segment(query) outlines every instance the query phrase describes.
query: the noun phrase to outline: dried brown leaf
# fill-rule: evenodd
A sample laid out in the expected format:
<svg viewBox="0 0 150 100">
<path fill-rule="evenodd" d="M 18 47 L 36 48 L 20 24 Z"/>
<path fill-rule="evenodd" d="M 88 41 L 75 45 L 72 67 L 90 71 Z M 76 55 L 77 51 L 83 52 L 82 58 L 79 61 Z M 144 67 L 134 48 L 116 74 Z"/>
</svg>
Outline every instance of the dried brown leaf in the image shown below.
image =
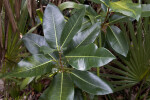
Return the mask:
<svg viewBox="0 0 150 100">
<path fill-rule="evenodd" d="M 16 19 L 19 20 L 20 14 L 21 4 L 21 0 L 15 0 L 15 7 Z"/>
<path fill-rule="evenodd" d="M 32 3 L 31 5 L 32 1 L 33 0 L 28 0 L 27 3 L 27 8 L 31 19 L 32 17 L 32 5 L 31 7 Z"/>
<path fill-rule="evenodd" d="M 3 0 L 0 0 L 0 14 L 2 9 Z"/>
<path fill-rule="evenodd" d="M 5 9 L 7 13 L 7 15 L 12 26 L 13 30 L 13 32 L 16 32 L 17 30 L 17 25 L 14 18 L 12 10 L 10 6 L 9 0 L 5 0 L 3 1 Z"/>
</svg>

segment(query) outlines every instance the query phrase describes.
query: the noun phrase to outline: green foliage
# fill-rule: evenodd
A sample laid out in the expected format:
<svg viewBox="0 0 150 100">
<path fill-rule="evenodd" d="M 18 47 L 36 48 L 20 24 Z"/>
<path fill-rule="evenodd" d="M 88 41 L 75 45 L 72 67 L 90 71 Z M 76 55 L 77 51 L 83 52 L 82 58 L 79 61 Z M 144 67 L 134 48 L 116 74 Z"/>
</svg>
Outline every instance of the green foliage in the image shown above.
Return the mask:
<svg viewBox="0 0 150 100">
<path fill-rule="evenodd" d="M 83 71 L 73 70 L 71 73 L 70 71 L 71 77 L 76 85 L 83 90 L 89 93 L 96 95 L 102 95 L 112 93 L 113 91 L 110 86 L 111 85 L 109 85 L 98 77 L 92 73 L 87 71 Z"/>
<path fill-rule="evenodd" d="M 104 48 L 100 48 L 98 49 L 96 45 L 92 44 L 90 44 L 88 45 L 79 47 L 75 49 L 68 54 L 67 54 L 66 58 L 68 58 L 70 66 L 71 64 L 72 66 L 73 67 L 79 70 L 87 70 L 92 68 L 90 67 L 99 67 L 104 65 L 108 63 L 114 59 L 116 58 L 108 51 L 108 50 Z"/>
<path fill-rule="evenodd" d="M 92 43 L 96 38 L 99 33 L 99 24 L 95 24 L 94 26 L 90 25 L 86 31 L 82 31 L 78 32 L 81 28 L 83 28 L 82 24 L 85 14 L 85 8 L 83 7 L 80 9 L 65 22 L 63 16 L 57 7 L 53 4 L 49 4 L 46 8 L 43 19 L 43 23 L 44 37 L 39 35 L 33 34 L 26 34 L 23 38 L 24 43 L 28 50 L 32 55 L 20 61 L 17 68 L 8 74 L 4 75 L 4 77 L 35 77 L 40 75 L 49 74 L 53 73 L 51 69 L 54 68 L 58 69 L 55 74 L 52 84 L 50 84 L 49 88 L 45 90 L 44 94 L 41 97 L 41 99 L 45 99 L 52 100 L 50 99 L 63 100 L 74 100 L 74 88 L 73 81 L 76 86 L 80 88 L 89 93 L 97 95 L 102 95 L 112 93 L 113 91 L 109 85 L 98 77 L 90 72 L 83 72 L 78 70 L 87 70 L 93 67 L 99 67 L 107 64 L 115 58 L 112 53 L 105 48 L 100 48 L 98 49 L 96 45 Z M 68 50 L 72 45 L 70 41 L 77 45 L 75 45 L 72 50 Z M 87 38 L 93 34 L 92 40 Z M 30 79 L 26 79 L 25 84 L 29 82 Z M 69 51 L 68 53 L 64 53 L 65 51 Z M 77 36 L 81 34 L 80 38 Z M 79 39 L 81 41 L 75 41 Z M 81 87 L 84 85 L 86 87 Z M 22 88 L 25 85 L 23 84 Z M 86 76 L 85 78 L 85 74 L 87 74 Z M 87 33 L 89 34 L 84 34 Z"/>
<path fill-rule="evenodd" d="M 83 17 L 85 13 L 85 8 L 81 8 L 81 10 L 80 10 L 69 19 L 67 23 L 66 23 L 64 28 L 62 32 L 61 39 L 61 50 L 64 46 L 65 48 L 70 41 L 71 41 L 74 36 L 79 30 L 81 27 L 83 19 Z"/>
<path fill-rule="evenodd" d="M 111 2 L 110 0 L 109 5 L 110 7 L 113 11 L 121 13 L 127 16 L 130 16 L 136 19 L 136 20 L 140 20 L 139 19 L 141 15 L 141 5 L 139 4 L 132 3 L 124 1 Z"/>
<path fill-rule="evenodd" d="M 46 90 L 45 91 L 42 95 L 40 99 L 41 100 L 73 100 L 74 94 L 74 88 L 73 83 L 71 79 L 69 74 L 65 72 L 61 72 L 63 73 L 58 73 L 55 77 L 53 81 L 53 82 L 50 87 Z"/>
<path fill-rule="evenodd" d="M 99 4 L 103 3 L 104 5 L 108 7 L 109 5 L 109 0 L 90 0 L 92 1 Z"/>
<path fill-rule="evenodd" d="M 56 49 L 60 49 L 58 48 L 60 45 L 60 38 L 63 30 L 64 24 L 65 26 L 65 21 L 63 16 L 59 10 L 56 6 L 52 6 L 48 5 L 44 13 L 43 23 L 43 27 L 44 35 L 46 39 L 46 40 L 50 46 L 50 47 Z"/>
<path fill-rule="evenodd" d="M 128 46 L 127 42 L 124 36 L 124 35 L 118 27 L 114 26 L 109 26 L 107 29 L 107 35 L 108 41 L 112 48 L 118 53 L 124 56 L 127 56 L 129 47 Z"/>
<path fill-rule="evenodd" d="M 149 17 L 150 15 L 150 4 L 142 4 L 142 15 L 140 16 L 145 17 Z"/>
<path fill-rule="evenodd" d="M 23 89 L 29 84 L 37 79 L 42 79 L 46 77 L 51 80 L 49 84 L 45 86 L 39 81 L 38 84 L 32 83 L 32 86 L 36 92 L 41 92 L 44 87 L 48 87 L 39 98 L 41 100 L 85 100 L 89 99 L 93 100 L 97 100 L 98 96 L 93 95 L 105 95 L 129 88 L 128 92 L 135 94 L 135 100 L 148 98 L 149 85 L 150 79 L 150 73 L 149 62 L 150 58 L 149 47 L 150 43 L 149 26 L 149 19 L 150 13 L 149 4 L 141 4 L 141 0 L 136 1 L 128 0 L 95 0 L 87 1 L 81 0 L 74 2 L 63 2 L 51 1 L 59 6 L 58 7 L 51 3 L 47 5 L 43 15 L 42 9 L 37 9 L 36 12 L 38 16 L 35 19 L 32 11 L 34 9 L 27 8 L 28 1 L 24 0 L 22 3 L 22 7 L 20 12 L 22 15 L 18 21 L 18 29 L 15 35 L 13 34 L 13 29 L 12 25 L 8 25 L 8 34 L 3 31 L 3 40 L 2 44 L 7 46 L 7 51 L 3 56 L 9 61 L 5 62 L 5 66 L 12 66 L 12 64 L 8 62 L 13 62 L 13 66 L 17 68 L 10 68 L 10 72 L 0 76 L 2 78 L 6 78 L 15 80 L 17 84 L 21 84 L 20 88 Z M 33 26 L 28 32 L 27 21 L 33 20 L 32 25 L 36 19 L 38 24 Z M 14 97 L 19 95 L 19 89 L 17 88 L 14 93 L 9 93 Z M 24 58 L 26 56 L 25 49 L 22 44 L 22 40 L 27 50 L 32 54 Z M 83 4 L 78 4 L 79 2 L 86 3 L 84 2 L 90 3 L 93 7 Z M 43 29 L 40 33 L 36 34 L 36 28 Z M 113 95 L 108 95 L 104 97 L 109 99 L 113 98 Z M 20 78 L 26 78 L 21 82 L 15 79 L 23 80 Z M 28 19 L 28 10 L 31 19 Z M 24 35 L 21 41 L 20 38 L 22 34 Z M 131 99 L 130 97 L 126 97 L 123 99 Z M 4 68 L 3 71 L 5 72 L 8 69 Z M 41 0 L 40 2 L 45 2 L 45 0 Z M 144 3 L 148 3 L 148 1 L 143 1 Z M 134 87 L 138 88 L 132 90 Z M 99 5 L 95 5 L 96 2 Z M 17 62 L 21 59 L 21 62 Z M 97 70 L 97 76 L 95 73 Z M 4 24 L 3 26 L 2 25 L 4 31 Z M 14 2 L 10 5 L 12 6 Z"/>
<path fill-rule="evenodd" d="M 147 23 L 149 22 L 149 18 L 144 18 L 144 22 L 142 24 L 140 20 L 137 24 L 137 31 L 134 31 L 133 26 L 134 28 L 134 26 L 130 20 L 128 23 L 128 27 L 130 34 L 131 41 L 130 41 L 128 36 L 128 41 L 130 45 L 129 53 L 127 57 L 127 58 L 120 56 L 119 57 L 121 61 L 122 62 L 116 61 L 114 61 L 113 64 L 115 66 L 108 66 L 110 65 L 105 66 L 106 68 L 111 70 L 116 73 L 115 75 L 109 74 L 102 74 L 103 77 L 108 77 L 111 79 L 113 79 L 114 80 L 110 82 L 114 85 L 115 88 L 114 91 L 118 91 L 123 89 L 128 88 L 135 85 L 139 83 L 142 83 L 141 86 L 143 89 L 139 90 L 138 95 L 135 97 L 138 98 L 140 93 L 140 92 L 144 90 L 144 88 L 148 87 L 149 85 L 150 80 L 150 76 L 149 72 L 150 72 L 149 60 L 150 58 L 149 53 L 149 49 L 150 49 L 148 45 L 150 44 L 150 39 L 149 28 L 145 28 L 149 26 L 149 25 L 145 23 Z M 137 33 L 136 35 L 134 34 Z M 123 26 L 122 28 L 124 28 Z"/>
</svg>

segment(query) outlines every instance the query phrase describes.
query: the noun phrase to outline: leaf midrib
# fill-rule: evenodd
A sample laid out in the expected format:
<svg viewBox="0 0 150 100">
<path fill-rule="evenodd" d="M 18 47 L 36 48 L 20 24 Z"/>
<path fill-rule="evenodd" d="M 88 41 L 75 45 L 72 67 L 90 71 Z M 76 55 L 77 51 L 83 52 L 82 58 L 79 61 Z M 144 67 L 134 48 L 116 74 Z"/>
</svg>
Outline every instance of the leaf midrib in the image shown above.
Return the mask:
<svg viewBox="0 0 150 100">
<path fill-rule="evenodd" d="M 109 24 L 110 24 L 117 21 L 121 19 L 125 19 L 127 17 L 125 16 L 122 17 L 109 22 Z"/>
<path fill-rule="evenodd" d="M 119 2 L 112 2 L 118 6 L 120 6 L 120 7 L 132 12 L 133 12 L 134 16 L 136 16 L 136 12 L 135 14 L 134 10 L 128 9 L 125 7 L 119 4 L 117 3 Z"/>
<path fill-rule="evenodd" d="M 107 57 L 103 57 L 93 56 L 66 56 L 64 57 L 71 58 L 109 58 Z M 110 58 L 110 55 L 109 57 Z M 113 57 L 112 56 L 112 58 L 113 58 Z"/>
<path fill-rule="evenodd" d="M 55 24 L 53 12 L 52 13 L 52 17 L 54 26 L 55 36 L 55 40 L 57 49 L 59 52 L 59 48 L 57 38 L 56 29 L 56 25 Z"/>
<path fill-rule="evenodd" d="M 32 42 L 40 48 L 40 46 L 34 41 L 29 39 L 29 41 L 31 41 Z M 56 61 L 56 60 L 51 54 L 47 54 L 51 57 Z M 28 39 L 28 38 L 27 37 L 27 39 Z"/>
<path fill-rule="evenodd" d="M 119 41 L 119 40 L 114 32 L 111 28 L 110 25 L 109 27 L 112 32 L 114 36 L 117 40 L 122 50 L 124 51 L 124 49 L 120 42 Z"/>
<path fill-rule="evenodd" d="M 105 6 L 110 7 L 102 0 L 100 0 L 101 2 L 105 4 Z"/>
<path fill-rule="evenodd" d="M 77 48 L 91 35 L 92 32 L 93 34 L 93 30 L 94 32 L 97 28 L 97 25 L 96 27 L 92 29 L 92 30 L 85 38 L 85 39 L 80 42 L 76 47 Z M 96 25 L 96 24 L 95 23 L 95 25 Z"/>
<path fill-rule="evenodd" d="M 62 96 L 62 92 L 63 82 L 63 74 L 62 72 L 61 79 L 61 87 L 60 96 L 60 100 L 61 100 Z"/>
<path fill-rule="evenodd" d="M 97 86 L 93 84 L 92 84 L 85 80 L 81 78 L 77 75 L 71 72 L 69 72 L 78 78 L 86 83 L 98 88 L 100 87 L 98 86 Z M 104 88 L 104 90 L 105 90 L 105 89 Z M 106 91 L 107 91 L 107 90 L 106 89 Z"/>
<path fill-rule="evenodd" d="M 67 36 L 67 37 L 64 41 L 61 47 L 62 49 L 64 45 L 71 33 L 74 28 L 78 22 L 81 16 L 82 15 L 80 15 L 77 20 L 73 27 L 72 28 Z"/>
<path fill-rule="evenodd" d="M 42 64 L 35 67 L 29 68 L 28 69 L 23 71 L 19 71 L 13 74 L 10 75 L 14 75 L 19 73 L 24 72 L 35 69 L 36 68 L 40 66 L 42 66 L 46 64 L 51 62 L 52 61 L 54 60 L 50 60 Z"/>
</svg>

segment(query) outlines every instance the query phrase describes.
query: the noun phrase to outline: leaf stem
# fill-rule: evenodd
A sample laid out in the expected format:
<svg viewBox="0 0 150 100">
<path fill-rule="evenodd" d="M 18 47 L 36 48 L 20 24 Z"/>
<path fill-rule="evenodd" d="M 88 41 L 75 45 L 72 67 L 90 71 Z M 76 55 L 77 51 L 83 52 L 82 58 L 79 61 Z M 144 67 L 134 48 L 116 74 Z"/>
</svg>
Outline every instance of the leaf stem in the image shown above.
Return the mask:
<svg viewBox="0 0 150 100">
<path fill-rule="evenodd" d="M 100 70 L 98 66 L 97 69 L 97 76 L 100 77 Z"/>
<path fill-rule="evenodd" d="M 101 48 L 102 44 L 101 38 L 102 40 L 101 36 L 101 32 L 98 39 L 99 41 L 98 40 L 99 44 L 99 46 L 98 44 L 99 48 Z M 100 69 L 101 68 L 97 67 L 97 76 L 100 77 Z"/>
<path fill-rule="evenodd" d="M 102 23 L 102 28 L 103 28 L 107 20 L 107 18 L 109 14 L 109 10 L 110 8 L 108 6 L 107 14 L 105 18 L 103 25 Z"/>
<path fill-rule="evenodd" d="M 60 50 L 59 55 L 59 60 L 60 66 L 63 72 L 63 67 L 61 54 L 62 54 Z"/>
</svg>

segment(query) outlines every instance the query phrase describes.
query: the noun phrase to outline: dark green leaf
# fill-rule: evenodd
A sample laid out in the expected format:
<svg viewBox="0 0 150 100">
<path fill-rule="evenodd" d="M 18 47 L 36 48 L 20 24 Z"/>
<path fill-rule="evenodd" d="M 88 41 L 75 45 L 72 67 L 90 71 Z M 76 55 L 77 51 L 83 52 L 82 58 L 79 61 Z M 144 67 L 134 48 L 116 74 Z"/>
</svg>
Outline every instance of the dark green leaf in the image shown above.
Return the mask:
<svg viewBox="0 0 150 100">
<path fill-rule="evenodd" d="M 120 1 L 114 2 L 110 1 L 109 4 L 110 8 L 115 12 L 118 12 L 124 14 L 124 15 L 132 17 L 136 19 L 136 20 L 140 20 L 139 19 L 141 15 L 141 5 L 139 4 L 122 1 Z"/>
<path fill-rule="evenodd" d="M 86 6 L 88 5 L 84 6 L 86 7 L 86 15 L 90 15 L 94 16 L 94 17 L 98 15 L 96 11 L 90 6 Z"/>
<path fill-rule="evenodd" d="M 32 81 L 34 81 L 32 80 L 36 77 L 28 77 L 24 79 L 21 84 L 20 88 L 21 90 L 25 88 L 25 86 L 26 86 Z"/>
<path fill-rule="evenodd" d="M 40 47 L 43 46 L 48 46 L 48 45 L 44 37 L 36 34 L 34 34 L 28 33 L 30 34 L 26 34 L 25 37 L 24 35 L 22 39 L 26 47 L 31 54 L 39 54 L 40 52 Z"/>
<path fill-rule="evenodd" d="M 122 32 L 119 28 L 115 26 L 111 26 L 110 28 L 110 25 L 107 29 L 107 35 L 108 41 L 111 47 L 118 53 L 126 57 L 129 49 L 127 41 L 125 38 L 125 37 Z"/>
<path fill-rule="evenodd" d="M 71 67 L 73 67 L 79 70 L 87 70 L 93 67 L 99 67 L 104 65 L 107 64 L 114 59 L 116 58 L 108 51 L 108 50 L 104 48 L 100 48 L 98 49 L 96 45 L 92 44 L 90 44 L 88 45 L 79 47 L 75 49 L 68 54 L 67 55 L 66 57 L 69 59 L 69 64 L 73 66 Z"/>
<path fill-rule="evenodd" d="M 9 76 L 14 77 L 30 77 L 35 76 L 42 75 L 51 71 L 51 69 L 52 61 L 50 57 L 42 55 L 43 54 L 36 54 L 38 55 L 33 55 L 22 60 L 18 63 L 18 67 L 13 71 L 4 76 L 4 77 L 8 77 L 6 76 L 11 77 Z"/>
<path fill-rule="evenodd" d="M 96 38 L 100 32 L 100 25 L 101 24 L 97 23 L 93 25 L 87 29 L 83 31 L 79 31 L 73 38 L 73 42 L 75 46 L 75 47 L 79 47 L 80 46 L 89 44 L 94 42 Z"/>
<path fill-rule="evenodd" d="M 32 33 L 35 29 L 41 25 L 41 23 L 38 24 L 29 30 L 27 33 Z"/>
<path fill-rule="evenodd" d="M 90 0 L 92 1 L 98 4 L 104 3 L 103 4 L 108 7 L 109 5 L 109 0 Z"/>
<path fill-rule="evenodd" d="M 61 36 L 61 44 L 62 42 L 61 48 L 66 47 L 64 46 L 68 46 L 67 45 L 72 39 L 75 34 L 80 30 L 82 23 L 83 18 L 85 14 L 85 8 L 83 8 L 78 11 L 76 12 L 78 13 L 76 13 L 69 19 L 64 28 Z"/>
<path fill-rule="evenodd" d="M 44 53 L 45 54 L 49 54 L 53 53 L 56 49 L 53 49 L 47 46 L 42 46 L 41 48 L 40 46 L 40 51 Z"/>
<path fill-rule="evenodd" d="M 88 16 L 89 14 L 95 16 L 98 14 L 96 12 L 91 6 L 87 5 L 80 4 L 73 2 L 69 1 L 67 2 L 61 3 L 58 7 L 61 9 L 59 10 L 64 10 L 68 8 L 71 8 L 80 9 L 84 7 L 86 8 L 86 12 Z"/>
<path fill-rule="evenodd" d="M 120 14 L 116 14 L 112 15 L 109 19 L 109 26 L 111 23 L 111 25 L 116 23 L 119 22 L 123 22 L 123 21 L 126 22 L 124 21 L 128 21 L 129 17 L 128 19 L 128 16 L 125 16 Z"/>
<path fill-rule="evenodd" d="M 44 13 L 43 24 L 44 37 L 45 37 L 47 41 L 51 48 L 57 49 L 55 48 L 59 49 L 60 43 L 60 39 L 63 28 L 65 23 L 64 18 L 60 11 L 59 10 L 55 5 L 49 4 L 48 4 Z"/>
<path fill-rule="evenodd" d="M 97 76 L 90 72 L 86 71 L 83 71 L 75 70 L 71 72 L 71 77 L 76 85 L 77 86 L 81 89 L 89 93 L 96 95 L 103 95 L 108 94 L 113 92 L 113 91 L 109 85 Z"/>
<path fill-rule="evenodd" d="M 149 17 L 150 15 L 150 4 L 142 4 L 142 17 Z"/>
<path fill-rule="evenodd" d="M 78 34 L 81 34 L 81 33 L 86 33 L 88 30 L 91 30 L 91 28 L 93 28 L 92 23 L 90 21 L 89 18 L 85 18 L 83 19 L 82 25 L 79 31 L 77 33 L 73 38 L 75 38 Z M 68 46 L 66 50 L 64 50 L 64 54 L 66 55 L 67 54 L 71 51 L 77 47 L 77 45 L 73 39 L 70 41 L 70 43 L 68 44 Z M 95 35 L 91 36 L 92 39 Z M 94 39 L 91 41 L 92 44 L 92 41 L 96 40 Z M 84 34 L 85 36 L 86 34 Z M 78 38 L 81 39 L 81 38 Z M 98 24 L 98 23 L 97 23 Z M 97 26 L 98 27 L 98 26 Z M 88 34 L 88 33 L 87 34 Z M 90 41 L 90 40 L 89 40 Z M 87 44 L 88 44 L 88 43 Z"/>
<path fill-rule="evenodd" d="M 63 10 L 69 8 L 73 8 L 80 9 L 84 6 L 82 4 L 78 4 L 74 2 L 69 1 L 67 2 L 61 3 L 58 7 L 61 9 L 59 10 Z"/>
<path fill-rule="evenodd" d="M 36 12 L 41 22 L 42 24 L 43 22 L 43 11 L 42 13 L 41 9 L 37 9 Z"/>
<path fill-rule="evenodd" d="M 84 100 L 83 97 L 82 91 L 81 90 L 77 88 L 76 90 L 75 88 L 74 100 Z"/>
<path fill-rule="evenodd" d="M 122 0 L 121 1 L 130 3 L 134 3 L 133 2 L 132 0 Z"/>
<path fill-rule="evenodd" d="M 40 100 L 73 100 L 74 96 L 74 88 L 72 80 L 71 80 L 69 75 L 66 73 L 58 73 L 55 77 L 52 83 L 48 89 L 46 89 L 42 95 L 41 94 Z"/>
</svg>

